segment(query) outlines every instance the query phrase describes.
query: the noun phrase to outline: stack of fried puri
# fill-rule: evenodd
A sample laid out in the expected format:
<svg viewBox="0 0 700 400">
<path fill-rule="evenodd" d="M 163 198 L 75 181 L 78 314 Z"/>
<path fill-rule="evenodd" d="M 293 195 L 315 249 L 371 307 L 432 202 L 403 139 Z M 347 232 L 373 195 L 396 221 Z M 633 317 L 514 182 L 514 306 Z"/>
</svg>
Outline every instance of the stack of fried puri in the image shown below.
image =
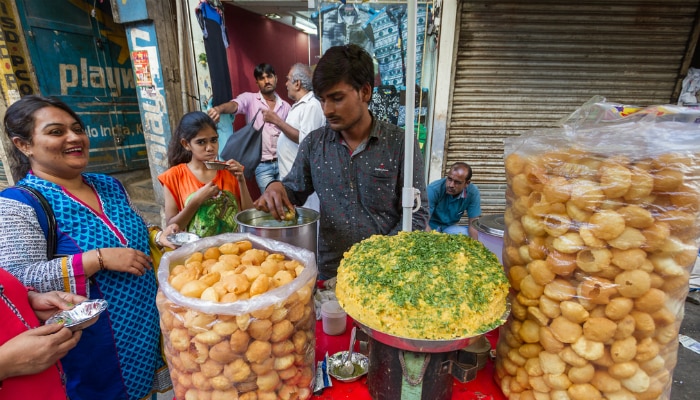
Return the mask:
<svg viewBox="0 0 700 400">
<path fill-rule="evenodd" d="M 660 399 L 669 397 L 672 371 L 676 363 L 677 340 L 690 269 L 696 260 L 700 193 L 698 186 L 697 157 L 691 153 L 665 153 L 647 157 L 611 156 L 571 147 L 527 155 L 513 152 L 505 160 L 507 183 L 504 246 L 504 264 L 514 291 L 511 320 L 502 328 L 497 349 L 496 375 L 503 392 L 511 399 Z"/>
<path fill-rule="evenodd" d="M 160 290 L 157 299 L 164 339 L 164 348 L 174 386 L 177 399 L 310 399 L 314 372 L 315 316 L 311 299 L 315 274 L 293 291 L 285 289 L 303 273 L 305 266 L 298 261 L 288 258 L 283 254 L 255 248 L 250 241 L 243 240 L 210 247 L 190 254 L 183 260 L 171 262 L 167 283 L 190 303 L 196 298 L 204 306 L 196 308 L 186 306 L 170 299 Z M 202 310 L 220 310 L 230 303 L 234 312 L 207 312 Z M 246 304 L 246 312 L 236 312 L 241 304 Z M 270 305 L 255 308 L 257 303 Z M 265 296 L 275 298 L 272 302 Z"/>
</svg>

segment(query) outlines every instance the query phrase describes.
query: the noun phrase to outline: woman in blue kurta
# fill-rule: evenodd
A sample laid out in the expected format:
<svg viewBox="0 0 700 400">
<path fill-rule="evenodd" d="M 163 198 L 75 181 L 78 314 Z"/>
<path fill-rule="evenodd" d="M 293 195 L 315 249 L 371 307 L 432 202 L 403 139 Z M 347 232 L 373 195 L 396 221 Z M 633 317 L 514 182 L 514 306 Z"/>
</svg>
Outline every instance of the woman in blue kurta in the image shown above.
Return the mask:
<svg viewBox="0 0 700 400">
<path fill-rule="evenodd" d="M 123 186 L 111 176 L 84 172 L 89 156 L 89 141 L 79 117 L 66 105 L 58 100 L 28 95 L 9 107 L 4 118 L 6 132 L 14 145 L 13 175 L 20 185 L 28 186 L 43 194 L 55 216 L 57 241 L 55 257 L 47 257 L 48 219 L 36 196 L 16 186 L 0 192 L 0 266 L 20 279 L 24 284 L 42 292 L 55 290 L 71 292 L 91 298 L 104 298 L 110 306 L 96 324 L 83 331 L 82 341 L 61 360 L 67 376 L 67 389 L 70 400 L 119 399 L 144 399 L 156 391 L 166 391 L 171 384 L 159 347 L 160 332 L 155 299 L 157 287 L 149 252 L 149 230 L 143 219 L 132 206 Z M 176 230 L 175 226 L 168 226 L 166 233 Z"/>
</svg>

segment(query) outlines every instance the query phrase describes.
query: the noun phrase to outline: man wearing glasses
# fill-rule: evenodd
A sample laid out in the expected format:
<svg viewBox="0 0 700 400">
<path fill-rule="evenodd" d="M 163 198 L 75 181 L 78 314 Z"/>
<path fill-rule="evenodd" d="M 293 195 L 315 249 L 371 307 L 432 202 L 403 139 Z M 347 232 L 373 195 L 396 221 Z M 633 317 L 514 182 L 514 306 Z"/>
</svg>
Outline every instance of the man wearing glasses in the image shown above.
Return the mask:
<svg viewBox="0 0 700 400">
<path fill-rule="evenodd" d="M 470 183 L 472 175 L 472 168 L 464 162 L 455 162 L 446 177 L 433 182 L 428 187 L 428 193 L 430 209 L 430 217 L 429 224 L 431 229 L 448 234 L 465 234 L 478 241 L 478 232 L 474 225 L 474 221 L 481 215 L 480 198 L 480 193 L 477 187 Z M 459 222 L 466 210 L 469 223 L 469 227 L 460 225 Z"/>
</svg>

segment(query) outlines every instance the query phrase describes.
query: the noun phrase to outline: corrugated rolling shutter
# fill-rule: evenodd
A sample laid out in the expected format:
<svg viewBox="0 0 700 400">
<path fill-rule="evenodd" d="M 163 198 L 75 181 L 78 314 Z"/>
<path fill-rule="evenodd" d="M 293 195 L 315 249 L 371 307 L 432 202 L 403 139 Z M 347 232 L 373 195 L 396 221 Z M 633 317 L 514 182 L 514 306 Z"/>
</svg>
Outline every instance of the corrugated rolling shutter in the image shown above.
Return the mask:
<svg viewBox="0 0 700 400">
<path fill-rule="evenodd" d="M 687 47 L 697 33 L 699 1 L 589 1 L 506 1 L 483 0 L 461 2 L 459 42 L 457 51 L 453 95 L 446 139 L 445 169 L 458 160 L 468 162 L 474 169 L 473 181 L 482 191 L 482 210 L 484 214 L 503 213 L 505 204 L 505 179 L 503 163 L 503 139 L 534 128 L 551 127 L 595 95 L 604 96 L 608 101 L 645 106 L 678 101 L 672 97 L 678 81 L 682 63 L 693 53 Z"/>
</svg>

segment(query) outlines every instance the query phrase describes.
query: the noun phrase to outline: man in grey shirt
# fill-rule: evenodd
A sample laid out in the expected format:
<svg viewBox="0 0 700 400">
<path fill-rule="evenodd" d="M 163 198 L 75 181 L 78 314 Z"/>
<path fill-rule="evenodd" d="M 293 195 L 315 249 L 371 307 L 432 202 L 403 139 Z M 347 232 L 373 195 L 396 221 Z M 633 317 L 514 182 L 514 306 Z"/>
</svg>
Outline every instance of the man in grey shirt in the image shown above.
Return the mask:
<svg viewBox="0 0 700 400">
<path fill-rule="evenodd" d="M 282 182 L 274 181 L 268 185 L 264 193 L 255 203 L 257 209 L 269 212 L 280 220 L 286 210 L 303 203 L 314 190 L 320 198 L 321 212 L 318 251 L 319 279 L 327 279 L 335 276 L 344 252 L 354 244 L 374 234 L 388 235 L 395 234 L 401 230 L 403 209 L 401 203 L 404 175 L 404 129 L 374 118 L 368 109 L 374 81 L 374 69 L 372 59 L 367 52 L 356 44 L 330 47 L 319 61 L 313 76 L 313 87 L 321 103 L 327 122 L 325 126 L 314 131 L 300 144 L 297 158 L 290 172 Z M 421 207 L 412 215 L 412 229 L 425 230 L 428 220 L 428 202 L 423 170 L 423 161 L 419 151 L 413 154 L 413 186 L 421 191 Z"/>
</svg>

